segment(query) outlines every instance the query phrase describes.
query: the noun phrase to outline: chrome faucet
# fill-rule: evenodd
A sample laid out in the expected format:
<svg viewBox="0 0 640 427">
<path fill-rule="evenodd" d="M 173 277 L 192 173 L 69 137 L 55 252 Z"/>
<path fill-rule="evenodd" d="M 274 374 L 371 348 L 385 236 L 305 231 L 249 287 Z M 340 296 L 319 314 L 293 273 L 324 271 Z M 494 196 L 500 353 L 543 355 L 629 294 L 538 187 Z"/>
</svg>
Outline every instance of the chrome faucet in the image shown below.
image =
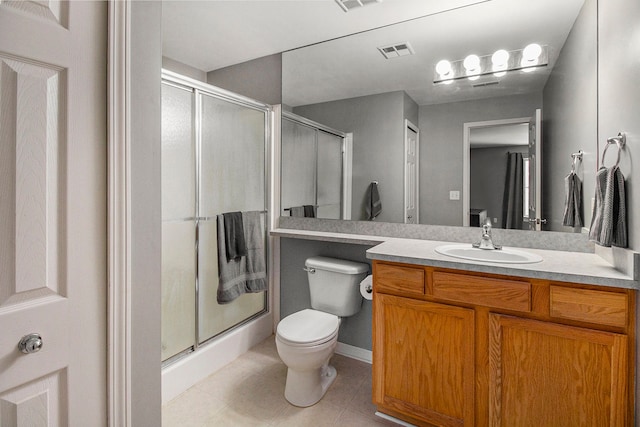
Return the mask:
<svg viewBox="0 0 640 427">
<path fill-rule="evenodd" d="M 502 245 L 497 245 L 492 242 L 491 230 L 492 228 L 491 219 L 487 218 L 484 225 L 482 227 L 483 231 L 482 232 L 482 237 L 480 242 L 474 243 L 471 245 L 475 248 L 483 249 L 488 250 L 498 250 L 502 249 Z"/>
</svg>

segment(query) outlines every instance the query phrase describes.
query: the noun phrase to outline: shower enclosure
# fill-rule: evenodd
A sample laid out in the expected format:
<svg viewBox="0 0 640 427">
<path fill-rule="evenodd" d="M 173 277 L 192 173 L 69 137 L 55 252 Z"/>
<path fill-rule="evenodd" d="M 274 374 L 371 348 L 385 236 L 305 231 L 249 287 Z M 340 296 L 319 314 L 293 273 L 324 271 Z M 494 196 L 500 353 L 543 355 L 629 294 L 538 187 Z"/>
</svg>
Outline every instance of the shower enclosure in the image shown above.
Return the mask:
<svg viewBox="0 0 640 427">
<path fill-rule="evenodd" d="M 319 218 L 336 219 L 350 219 L 351 211 L 350 146 L 351 134 L 342 132 L 289 112 L 283 111 L 281 127 L 281 200 L 281 216 L 294 216 L 291 210 L 297 207 L 312 206 L 316 209 L 314 216 Z"/>
<path fill-rule="evenodd" d="M 231 93 L 167 72 L 163 72 L 162 89 L 162 350 L 161 358 L 165 366 L 196 350 L 219 335 L 255 318 L 268 310 L 267 292 L 244 294 L 229 304 L 217 304 L 218 277 L 216 216 L 225 212 L 244 211 L 261 211 L 266 251 L 267 211 L 267 152 L 270 135 L 270 107 Z"/>
</svg>

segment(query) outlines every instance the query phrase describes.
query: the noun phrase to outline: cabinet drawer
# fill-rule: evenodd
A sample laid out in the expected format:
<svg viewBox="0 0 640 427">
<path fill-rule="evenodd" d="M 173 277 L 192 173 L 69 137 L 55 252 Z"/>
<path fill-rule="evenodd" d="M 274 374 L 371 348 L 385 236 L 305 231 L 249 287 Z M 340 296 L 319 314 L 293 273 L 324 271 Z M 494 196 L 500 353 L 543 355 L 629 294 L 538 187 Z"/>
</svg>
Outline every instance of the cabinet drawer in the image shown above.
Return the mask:
<svg viewBox="0 0 640 427">
<path fill-rule="evenodd" d="M 620 327 L 626 327 L 628 316 L 628 298 L 627 294 L 593 290 L 571 288 L 552 285 L 550 288 L 550 315 L 554 317 L 588 322 Z"/>
<path fill-rule="evenodd" d="M 375 281 L 374 288 L 375 291 L 424 296 L 425 282 L 425 274 L 424 269 L 376 263 L 375 265 L 374 274 Z"/>
<path fill-rule="evenodd" d="M 443 299 L 483 306 L 527 312 L 531 311 L 531 284 L 525 281 L 520 281 L 488 278 L 459 274 L 440 272 L 435 271 L 433 275 L 433 296 Z"/>
</svg>

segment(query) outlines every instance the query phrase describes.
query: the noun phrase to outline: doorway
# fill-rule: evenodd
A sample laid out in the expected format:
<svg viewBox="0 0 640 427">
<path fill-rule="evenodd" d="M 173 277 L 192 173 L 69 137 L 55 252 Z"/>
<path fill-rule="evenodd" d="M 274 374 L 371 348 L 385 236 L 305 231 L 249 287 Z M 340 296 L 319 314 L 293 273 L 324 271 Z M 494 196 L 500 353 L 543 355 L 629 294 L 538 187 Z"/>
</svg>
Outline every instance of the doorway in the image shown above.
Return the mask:
<svg viewBox="0 0 640 427">
<path fill-rule="evenodd" d="M 531 188 L 540 179 L 533 165 L 539 164 L 535 159 L 537 144 L 531 144 L 530 117 L 516 118 L 464 123 L 463 144 L 463 226 L 481 226 L 488 218 L 494 227 L 514 228 L 504 217 L 503 198 L 505 193 L 505 177 L 509 166 L 505 160 L 509 153 L 517 154 L 518 161 L 516 194 L 519 199 L 517 204 L 521 206 L 518 213 L 517 229 L 529 229 L 529 214 L 540 205 L 540 194 Z"/>
</svg>

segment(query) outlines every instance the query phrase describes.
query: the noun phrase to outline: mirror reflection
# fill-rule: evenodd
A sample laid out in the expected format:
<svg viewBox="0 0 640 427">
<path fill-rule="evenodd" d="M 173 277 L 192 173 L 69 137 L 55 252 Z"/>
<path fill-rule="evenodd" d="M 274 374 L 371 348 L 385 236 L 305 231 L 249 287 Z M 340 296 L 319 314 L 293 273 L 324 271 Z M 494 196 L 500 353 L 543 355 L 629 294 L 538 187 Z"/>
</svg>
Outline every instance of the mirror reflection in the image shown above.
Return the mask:
<svg viewBox="0 0 640 427">
<path fill-rule="evenodd" d="M 291 207 L 304 217 L 304 207 L 312 206 L 314 217 L 371 220 L 371 205 L 378 202 L 381 208 L 374 221 L 460 226 L 477 224 L 480 217 L 489 217 L 496 227 L 581 232 L 561 225 L 564 206 L 564 178 L 572 167 L 571 153 L 581 150 L 586 154 L 577 170 L 583 184 L 583 194 L 593 194 L 593 177 L 583 172 L 595 170 L 597 102 L 596 7 L 594 0 L 493 0 L 285 52 L 282 56 L 283 107 L 294 115 L 343 136 L 325 148 L 316 131 L 308 144 L 306 158 L 289 155 L 287 150 L 305 151 L 294 144 L 300 133 L 283 121 L 282 215 L 291 215 Z M 519 60 L 510 72 L 470 71 L 464 67 L 466 57 L 477 55 L 481 67 L 490 67 L 493 53 L 502 49 Z M 544 51 L 535 64 L 522 65 L 523 49 L 534 42 Z M 435 66 L 442 60 L 450 61 L 456 74 L 454 81 L 443 81 Z M 333 152 L 329 173 L 321 173 L 320 151 Z M 590 203 L 582 203 L 584 222 L 590 222 Z M 323 201 L 320 192 L 332 194 L 330 201 Z M 343 155 L 335 155 L 339 144 Z M 330 183 L 320 183 L 331 175 Z M 512 167 L 508 161 L 517 157 Z"/>
</svg>

